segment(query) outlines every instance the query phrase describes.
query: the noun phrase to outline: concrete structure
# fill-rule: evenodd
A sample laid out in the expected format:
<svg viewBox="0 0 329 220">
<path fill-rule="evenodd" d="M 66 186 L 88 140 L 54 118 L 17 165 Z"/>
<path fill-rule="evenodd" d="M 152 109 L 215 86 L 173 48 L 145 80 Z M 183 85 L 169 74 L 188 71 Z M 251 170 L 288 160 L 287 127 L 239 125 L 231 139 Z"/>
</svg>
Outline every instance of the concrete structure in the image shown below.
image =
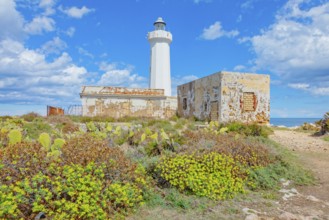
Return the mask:
<svg viewBox="0 0 329 220">
<path fill-rule="evenodd" d="M 202 120 L 213 120 L 222 123 L 233 121 L 240 121 L 248 123 L 255 122 L 262 124 L 269 124 L 270 114 L 270 79 L 269 75 L 253 74 L 228 72 L 222 71 L 188 83 L 178 86 L 177 90 L 178 96 L 178 115 L 185 117 L 195 117 Z"/>
<path fill-rule="evenodd" d="M 108 116 L 118 118 L 126 116 L 141 117 L 168 118 L 176 114 L 177 106 L 177 97 L 168 97 L 164 96 L 164 89 L 139 89 L 133 88 L 113 87 L 91 86 L 83 86 L 80 95 L 82 102 L 83 116 Z"/>
<path fill-rule="evenodd" d="M 171 33 L 165 30 L 166 24 L 160 16 L 154 24 L 155 30 L 148 33 L 148 40 L 150 44 L 151 48 L 150 71 L 150 89 L 164 89 L 164 94 L 167 96 L 171 96 L 171 89 L 170 66 L 170 46 L 169 46 L 172 41 L 172 37 Z"/>
</svg>

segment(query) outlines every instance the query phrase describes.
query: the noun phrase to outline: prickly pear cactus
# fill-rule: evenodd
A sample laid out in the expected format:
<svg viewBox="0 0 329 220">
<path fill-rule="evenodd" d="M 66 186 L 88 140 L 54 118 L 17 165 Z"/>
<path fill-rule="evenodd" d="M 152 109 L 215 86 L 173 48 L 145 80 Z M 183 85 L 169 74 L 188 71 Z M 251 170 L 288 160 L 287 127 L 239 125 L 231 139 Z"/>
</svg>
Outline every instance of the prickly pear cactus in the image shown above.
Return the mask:
<svg viewBox="0 0 329 220">
<path fill-rule="evenodd" d="M 22 139 L 22 135 L 20 131 L 15 129 L 13 130 L 11 130 L 8 134 L 9 141 L 9 145 L 13 145 L 17 143 L 20 143 Z"/>
<path fill-rule="evenodd" d="M 51 151 L 60 150 L 65 143 L 65 140 L 60 138 L 56 138 L 54 141 L 53 145 L 51 147 Z"/>
<path fill-rule="evenodd" d="M 38 140 L 41 145 L 48 151 L 50 150 L 51 139 L 48 133 L 41 133 Z"/>
</svg>

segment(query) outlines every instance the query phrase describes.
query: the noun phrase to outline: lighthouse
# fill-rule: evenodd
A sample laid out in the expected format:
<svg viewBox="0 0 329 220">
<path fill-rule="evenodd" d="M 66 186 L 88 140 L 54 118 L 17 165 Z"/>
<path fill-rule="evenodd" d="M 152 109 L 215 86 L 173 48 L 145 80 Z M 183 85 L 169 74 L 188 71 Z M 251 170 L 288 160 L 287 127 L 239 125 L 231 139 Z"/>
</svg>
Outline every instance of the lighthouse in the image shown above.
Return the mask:
<svg viewBox="0 0 329 220">
<path fill-rule="evenodd" d="M 152 89 L 164 89 L 165 96 L 171 96 L 170 59 L 170 44 L 172 41 L 172 34 L 165 30 L 166 24 L 160 16 L 154 23 L 155 30 L 148 33 L 148 40 L 150 44 L 151 49 L 150 66 L 150 78 L 149 87 Z"/>
</svg>

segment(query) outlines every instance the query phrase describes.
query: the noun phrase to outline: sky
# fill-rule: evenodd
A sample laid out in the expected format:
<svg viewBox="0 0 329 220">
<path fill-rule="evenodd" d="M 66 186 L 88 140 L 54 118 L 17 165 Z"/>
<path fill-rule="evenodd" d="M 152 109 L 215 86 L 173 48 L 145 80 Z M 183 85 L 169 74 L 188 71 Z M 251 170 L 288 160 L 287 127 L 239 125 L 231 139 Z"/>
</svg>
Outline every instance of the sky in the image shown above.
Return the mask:
<svg viewBox="0 0 329 220">
<path fill-rule="evenodd" d="M 167 24 L 167 30 L 173 34 L 173 41 L 170 46 L 171 54 L 171 71 L 173 95 L 176 95 L 176 86 L 219 71 L 231 71 L 270 74 L 271 80 L 271 117 L 322 117 L 324 113 L 329 111 L 329 0 L 319 0 L 131 0 L 0 0 L 0 115 L 20 115 L 33 111 L 45 115 L 47 105 L 62 107 L 81 104 L 79 95 L 82 85 L 116 86 L 148 88 L 150 46 L 147 40 L 147 33 L 154 30 L 153 23 L 158 17 L 162 17 Z"/>
</svg>

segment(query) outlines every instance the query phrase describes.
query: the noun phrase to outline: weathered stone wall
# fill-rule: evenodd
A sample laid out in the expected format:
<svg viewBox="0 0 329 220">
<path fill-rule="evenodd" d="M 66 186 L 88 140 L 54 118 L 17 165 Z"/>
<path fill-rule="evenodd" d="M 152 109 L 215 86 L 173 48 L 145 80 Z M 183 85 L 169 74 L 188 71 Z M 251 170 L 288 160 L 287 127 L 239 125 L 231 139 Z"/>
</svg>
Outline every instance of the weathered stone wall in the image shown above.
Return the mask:
<svg viewBox="0 0 329 220">
<path fill-rule="evenodd" d="M 269 124 L 270 102 L 270 80 L 269 75 L 252 74 L 228 72 L 220 72 L 209 76 L 178 86 L 178 115 L 185 117 L 195 117 L 202 120 L 215 120 L 221 122 L 237 121 L 248 122 L 257 122 L 263 124 Z"/>
<path fill-rule="evenodd" d="M 220 117 L 223 122 L 232 121 L 257 122 L 261 124 L 268 124 L 270 117 L 270 79 L 269 75 L 253 74 L 244 74 L 224 72 L 222 74 L 222 90 L 221 109 L 221 113 Z"/>
<path fill-rule="evenodd" d="M 213 74 L 213 75 L 199 79 L 183 85 L 179 86 L 177 91 L 178 97 L 178 115 L 186 117 L 195 117 L 199 119 L 204 120 L 210 119 L 211 115 L 211 110 L 217 102 L 217 109 L 219 109 L 220 93 L 220 87 L 221 75 L 217 74 Z M 183 106 L 184 102 L 184 98 L 186 101 L 186 107 Z"/>
<path fill-rule="evenodd" d="M 128 88 L 84 86 L 80 95 L 82 100 L 83 116 L 108 116 L 116 118 L 125 117 L 123 116 L 142 117 L 168 118 L 176 114 L 177 104 L 177 97 L 167 97 L 163 95 L 163 90 L 159 89 L 136 89 Z"/>
</svg>

